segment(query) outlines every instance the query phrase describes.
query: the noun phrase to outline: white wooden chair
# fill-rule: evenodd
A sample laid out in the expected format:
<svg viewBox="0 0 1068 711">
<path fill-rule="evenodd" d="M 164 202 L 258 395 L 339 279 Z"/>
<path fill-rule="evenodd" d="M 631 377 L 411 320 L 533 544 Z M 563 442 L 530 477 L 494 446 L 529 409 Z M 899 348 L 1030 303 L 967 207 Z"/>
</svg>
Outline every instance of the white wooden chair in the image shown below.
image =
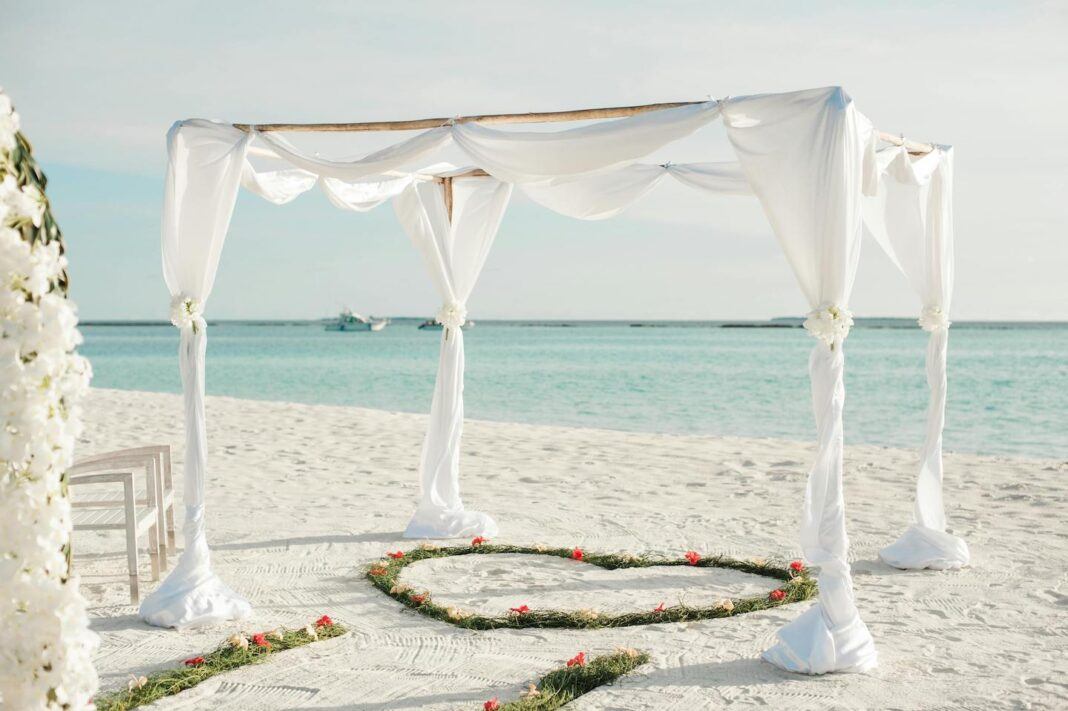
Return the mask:
<svg viewBox="0 0 1068 711">
<path fill-rule="evenodd" d="M 138 539 L 148 533 L 148 550 L 151 561 L 152 580 L 158 580 L 160 571 L 159 558 L 158 512 L 154 503 L 138 506 L 135 488 L 134 473 L 130 471 L 108 471 L 101 473 L 70 474 L 68 482 L 72 490 L 84 485 L 122 483 L 124 496 L 119 501 L 122 505 L 118 508 L 112 505 L 113 499 L 99 499 L 99 505 L 93 507 L 92 502 L 79 501 L 79 495 L 72 493 L 72 517 L 74 530 L 126 530 L 131 605 L 139 602 L 138 573 Z M 148 476 L 149 486 L 154 486 L 153 476 Z"/>
<path fill-rule="evenodd" d="M 75 530 L 89 530 L 126 529 L 132 603 L 138 601 L 137 571 L 138 539 L 147 532 L 153 579 L 158 580 L 160 568 L 167 569 L 167 548 L 175 550 L 174 498 L 170 447 L 166 445 L 153 445 L 103 453 L 79 459 L 70 470 L 70 483 L 73 488 L 85 484 L 123 483 L 124 491 L 120 499 L 114 491 L 103 491 L 97 486 L 94 491 L 73 492 L 71 497 Z M 139 489 L 134 471 L 144 472 L 144 487 Z"/>
<path fill-rule="evenodd" d="M 166 570 L 168 566 L 168 547 L 172 553 L 176 549 L 175 536 L 174 495 L 172 472 L 171 450 L 169 445 L 151 445 L 107 452 L 78 459 L 70 470 L 70 474 L 77 474 L 111 470 L 115 468 L 150 467 L 155 486 L 146 481 L 146 487 L 136 491 L 138 504 L 144 505 L 152 497 L 158 512 L 158 530 L 161 536 L 160 551 L 162 568 Z M 93 499 L 86 499 L 85 506 L 97 506 Z M 115 501 L 104 501 L 113 505 L 120 503 Z M 167 537 L 161 538 L 165 531 Z"/>
</svg>

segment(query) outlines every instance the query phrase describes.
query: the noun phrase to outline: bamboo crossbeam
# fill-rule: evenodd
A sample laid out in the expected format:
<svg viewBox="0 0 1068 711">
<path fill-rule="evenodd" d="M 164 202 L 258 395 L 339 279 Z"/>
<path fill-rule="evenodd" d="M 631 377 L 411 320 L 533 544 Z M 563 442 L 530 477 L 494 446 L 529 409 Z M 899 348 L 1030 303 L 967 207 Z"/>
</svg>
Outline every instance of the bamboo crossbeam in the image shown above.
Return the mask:
<svg viewBox="0 0 1068 711">
<path fill-rule="evenodd" d="M 233 124 L 237 128 L 245 132 L 254 125 L 257 131 L 299 131 L 346 132 L 421 130 L 439 127 L 451 122 L 456 123 L 476 122 L 486 124 L 525 123 L 542 123 L 626 117 L 651 111 L 691 105 L 704 102 L 690 101 L 561 111 L 475 115 L 467 116 L 430 118 L 411 120 L 344 123 L 323 123 L 307 124 L 285 123 L 265 124 Z"/>
<path fill-rule="evenodd" d="M 628 117 L 648 112 L 704 103 L 703 101 L 686 101 L 560 111 L 517 113 L 487 114 L 451 117 L 441 117 L 407 120 L 336 123 L 306 123 L 232 124 L 238 129 L 247 132 L 253 125 L 258 132 L 282 131 L 303 132 L 359 132 L 421 130 L 435 128 L 451 123 L 511 124 L 564 122 Z M 931 144 L 908 140 L 901 136 L 877 130 L 878 139 L 899 146 L 905 146 L 911 154 L 924 154 L 935 150 Z"/>
</svg>

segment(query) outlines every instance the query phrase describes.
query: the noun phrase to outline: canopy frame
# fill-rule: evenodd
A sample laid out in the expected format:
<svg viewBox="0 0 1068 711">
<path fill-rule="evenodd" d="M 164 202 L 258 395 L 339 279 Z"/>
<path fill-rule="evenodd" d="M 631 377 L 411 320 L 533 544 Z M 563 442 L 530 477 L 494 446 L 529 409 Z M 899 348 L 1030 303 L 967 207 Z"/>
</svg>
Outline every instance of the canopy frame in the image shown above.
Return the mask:
<svg viewBox="0 0 1068 711">
<path fill-rule="evenodd" d="M 259 132 L 364 132 L 421 130 L 462 123 L 503 124 L 551 123 L 628 117 L 648 112 L 705 103 L 705 100 L 694 101 L 666 102 L 627 106 L 607 107 L 541 112 L 482 114 L 450 117 L 361 122 L 301 123 L 270 123 L 266 124 L 234 123 L 234 127 L 245 132 L 252 130 Z M 934 151 L 934 144 L 906 139 L 902 133 L 897 135 L 876 129 L 877 136 L 881 141 L 906 148 L 910 154 L 920 155 Z"/>
<path fill-rule="evenodd" d="M 932 333 L 927 367 L 932 394 L 925 462 L 917 489 L 927 514 L 943 505 L 930 491 L 941 486 L 941 433 L 944 410 L 945 336 L 952 272 L 951 149 L 877 131 L 840 86 L 702 101 L 523 114 L 501 114 L 346 124 L 238 124 L 192 119 L 175 123 L 167 137 L 169 155 L 162 239 L 164 276 L 172 296 L 172 320 L 181 330 L 180 361 L 186 405 L 186 548 L 173 574 L 141 605 L 142 618 L 154 625 L 180 627 L 243 617 L 250 607 L 211 572 L 204 515 L 207 440 L 204 407 L 205 322 L 202 309 L 212 286 L 239 185 L 279 205 L 319 184 L 335 206 L 361 213 L 391 199 L 401 225 L 423 257 L 443 304 L 436 319 L 444 328 L 430 421 L 421 456 L 421 503 L 403 535 L 418 538 L 498 534 L 492 517 L 464 509 L 459 492 L 459 451 L 463 420 L 463 332 L 467 302 L 498 229 L 514 184 L 540 193 L 535 202 L 580 219 L 601 219 L 616 214 L 667 175 L 709 193 L 756 195 L 812 310 L 804 326 L 817 339 L 808 361 L 818 439 L 802 512 L 801 541 L 806 560 L 819 568 L 820 602 L 778 632 L 778 643 L 764 653 L 765 660 L 796 672 L 864 671 L 876 665 L 874 642 L 859 615 L 852 588 L 842 487 L 843 467 L 844 340 L 853 322 L 847 307 L 860 255 L 864 199 L 876 199 L 875 207 L 932 219 L 885 225 L 889 235 L 879 244 L 907 243 L 897 266 L 920 283 L 925 308 L 919 324 Z M 356 160 L 336 161 L 309 155 L 272 131 L 400 131 L 428 130 Z M 638 165 L 637 159 L 702 127 L 715 117 L 721 118 L 739 163 Z M 902 567 L 937 567 L 914 556 L 956 548 L 950 567 L 968 564 L 964 543 L 943 530 L 920 524 L 894 545 L 893 558 Z M 474 160 L 472 169 L 440 164 L 413 173 L 398 170 L 452 142 Z M 497 131 L 479 124 L 579 121 L 630 117 L 556 132 Z M 260 171 L 247 160 L 254 140 L 293 169 Z M 884 172 L 909 188 L 887 195 L 882 184 Z M 581 188 L 579 207 L 558 198 Z M 916 248 L 932 258 L 916 267 Z M 879 140 L 896 147 L 876 149 Z M 453 183 L 456 177 L 481 179 Z"/>
</svg>

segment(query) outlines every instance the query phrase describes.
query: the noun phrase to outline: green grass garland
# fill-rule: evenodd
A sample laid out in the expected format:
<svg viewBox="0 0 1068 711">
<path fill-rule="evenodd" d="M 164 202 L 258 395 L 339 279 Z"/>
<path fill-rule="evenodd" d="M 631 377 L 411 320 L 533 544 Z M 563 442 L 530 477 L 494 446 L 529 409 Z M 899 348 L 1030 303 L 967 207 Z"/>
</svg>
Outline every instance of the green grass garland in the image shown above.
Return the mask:
<svg viewBox="0 0 1068 711">
<path fill-rule="evenodd" d="M 143 684 L 132 681 L 127 690 L 114 692 L 96 697 L 94 701 L 97 711 L 123 711 L 144 705 L 191 688 L 214 676 L 243 666 L 262 662 L 279 652 L 307 645 L 317 641 L 338 637 L 349 631 L 343 625 L 335 622 L 328 625 L 317 626 L 314 638 L 305 629 L 283 630 L 281 639 L 269 636 L 270 648 L 261 647 L 251 641 L 252 635 L 247 636 L 250 641 L 246 649 L 228 642 L 202 657 L 195 657 L 190 660 L 203 659 L 198 663 L 158 672 L 142 678 Z"/>
<path fill-rule="evenodd" d="M 424 615 L 462 628 L 476 630 L 539 628 L 592 629 L 679 622 L 728 617 L 777 607 L 810 599 L 817 594 L 817 584 L 804 568 L 794 572 L 789 566 L 760 561 L 749 561 L 720 556 L 703 557 L 696 561 L 696 567 L 721 567 L 768 577 L 781 582 L 770 594 L 730 599 L 730 605 L 720 603 L 707 607 L 696 607 L 680 604 L 658 610 L 614 614 L 589 611 L 531 610 L 525 613 L 491 617 L 467 612 L 436 604 L 429 592 L 413 590 L 399 582 L 400 573 L 409 564 L 424 560 L 462 555 L 525 554 L 572 558 L 574 549 L 488 544 L 451 547 L 426 546 L 371 564 L 366 575 L 373 585 L 392 598 Z M 609 570 L 652 567 L 695 565 L 687 559 L 660 559 L 624 554 L 604 554 L 584 553 L 581 561 Z M 772 599 L 776 591 L 782 591 L 781 599 Z"/>
<path fill-rule="evenodd" d="M 482 709 L 498 709 L 502 711 L 553 711 L 598 687 L 612 683 L 617 679 L 649 661 L 649 654 L 629 649 L 622 649 L 613 653 L 599 656 L 581 665 L 567 666 L 553 671 L 542 677 L 532 690 L 537 693 L 526 692 L 520 699 L 502 704 L 495 699 L 485 702 Z"/>
</svg>

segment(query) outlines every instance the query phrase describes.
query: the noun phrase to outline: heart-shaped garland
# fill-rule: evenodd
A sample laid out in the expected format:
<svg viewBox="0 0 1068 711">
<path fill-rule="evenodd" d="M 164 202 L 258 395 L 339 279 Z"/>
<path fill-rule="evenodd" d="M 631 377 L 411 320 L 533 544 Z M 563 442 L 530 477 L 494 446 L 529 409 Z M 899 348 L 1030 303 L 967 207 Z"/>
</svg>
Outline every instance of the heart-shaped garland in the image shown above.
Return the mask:
<svg viewBox="0 0 1068 711">
<path fill-rule="evenodd" d="M 475 539 L 470 546 L 440 547 L 426 544 L 414 550 L 389 553 L 387 558 L 372 564 L 366 573 L 375 587 L 399 602 L 425 615 L 466 629 L 487 630 L 503 628 L 572 628 L 583 629 L 630 626 L 729 617 L 807 600 L 817 595 L 817 583 L 799 561 L 782 566 L 762 560 L 740 560 L 722 556 L 702 557 L 691 551 L 683 559 L 656 559 L 626 554 L 589 554 L 577 549 L 487 544 L 483 539 Z M 669 607 L 660 606 L 651 611 L 614 614 L 585 610 L 578 611 L 538 610 L 521 607 L 504 616 L 485 616 L 434 603 L 429 592 L 414 590 L 399 582 L 400 573 L 407 566 L 418 561 L 462 555 L 484 555 L 489 554 L 517 554 L 546 555 L 579 560 L 608 570 L 683 565 L 726 568 L 772 578 L 783 583 L 766 595 L 728 599 L 708 607 L 693 607 L 681 604 Z"/>
</svg>

